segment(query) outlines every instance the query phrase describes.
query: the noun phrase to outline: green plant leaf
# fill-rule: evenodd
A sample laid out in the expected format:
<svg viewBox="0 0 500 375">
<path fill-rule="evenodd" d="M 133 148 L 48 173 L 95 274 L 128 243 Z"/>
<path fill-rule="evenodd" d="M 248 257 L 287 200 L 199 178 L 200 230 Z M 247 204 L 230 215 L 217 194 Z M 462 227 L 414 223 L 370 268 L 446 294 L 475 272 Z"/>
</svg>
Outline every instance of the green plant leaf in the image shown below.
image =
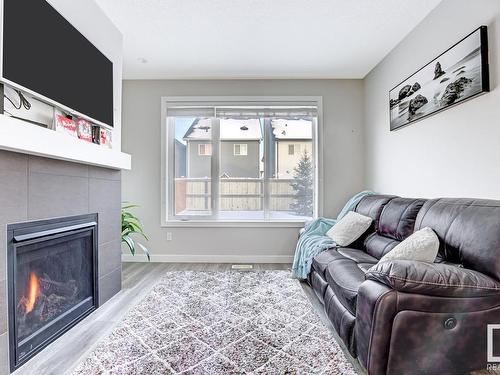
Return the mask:
<svg viewBox="0 0 500 375">
<path fill-rule="evenodd" d="M 150 255 L 148 249 L 143 245 L 141 243 L 137 242 L 137 246 L 138 244 L 146 255 L 148 259 L 148 261 L 151 261 Z"/>
<path fill-rule="evenodd" d="M 123 206 L 122 205 L 122 210 L 124 209 L 128 209 L 133 208 L 140 207 L 139 205 L 131 204 Z"/>
<path fill-rule="evenodd" d="M 149 261 L 151 260 L 149 252 L 147 248 L 143 245 L 133 239 L 132 235 L 136 234 L 142 236 L 147 242 L 149 239 L 143 230 L 141 221 L 137 216 L 127 210 L 140 206 L 126 202 L 122 202 L 121 217 L 122 242 L 126 243 L 130 250 L 133 255 L 135 255 L 136 245 L 138 245 L 144 252 L 147 256 Z"/>
<path fill-rule="evenodd" d="M 127 234 L 136 233 L 141 235 L 147 238 L 146 236 L 142 230 L 138 230 L 132 226 L 126 226 L 123 231 L 129 233 L 125 233 Z"/>
<path fill-rule="evenodd" d="M 124 220 L 126 221 L 122 221 L 122 232 L 127 230 L 131 233 L 136 233 L 141 235 L 147 240 L 149 240 L 147 236 L 145 234 L 142 228 L 140 222 L 139 224 L 134 221 L 130 221 Z"/>
<path fill-rule="evenodd" d="M 135 255 L 135 243 L 133 239 L 131 237 L 127 236 L 122 236 L 122 242 L 125 242 L 128 246 L 132 255 Z"/>
<path fill-rule="evenodd" d="M 134 224 L 128 221 L 123 221 L 122 224 L 123 227 L 126 228 L 130 228 L 130 229 L 135 231 L 137 229 L 137 225 L 136 224 L 134 228 Z"/>
<path fill-rule="evenodd" d="M 124 219 L 122 223 L 122 224 L 126 224 L 125 225 L 134 227 L 137 231 L 142 231 L 141 225 L 142 224 L 135 219 L 125 218 Z"/>
</svg>

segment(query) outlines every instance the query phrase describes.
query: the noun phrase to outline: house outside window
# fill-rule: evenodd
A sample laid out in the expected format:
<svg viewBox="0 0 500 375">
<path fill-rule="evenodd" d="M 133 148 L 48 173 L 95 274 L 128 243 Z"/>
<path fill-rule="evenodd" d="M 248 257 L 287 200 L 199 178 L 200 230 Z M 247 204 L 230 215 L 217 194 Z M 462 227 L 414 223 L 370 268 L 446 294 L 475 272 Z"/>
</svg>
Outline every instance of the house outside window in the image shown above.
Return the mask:
<svg viewBox="0 0 500 375">
<path fill-rule="evenodd" d="M 247 156 L 248 154 L 248 149 L 247 144 L 234 144 L 234 150 L 233 154 L 236 156 Z"/>
<path fill-rule="evenodd" d="M 247 103 L 244 98 L 232 98 L 226 97 L 222 100 L 205 97 L 201 98 L 162 98 L 162 110 L 165 116 L 163 134 L 163 167 L 162 190 L 164 206 L 162 210 L 163 223 L 168 224 L 189 225 L 188 223 L 218 222 L 222 223 L 268 222 L 301 223 L 319 215 L 318 143 L 318 119 L 320 98 L 309 98 L 289 104 L 286 98 L 282 104 L 279 99 L 268 98 L 262 99 L 249 98 Z"/>
</svg>

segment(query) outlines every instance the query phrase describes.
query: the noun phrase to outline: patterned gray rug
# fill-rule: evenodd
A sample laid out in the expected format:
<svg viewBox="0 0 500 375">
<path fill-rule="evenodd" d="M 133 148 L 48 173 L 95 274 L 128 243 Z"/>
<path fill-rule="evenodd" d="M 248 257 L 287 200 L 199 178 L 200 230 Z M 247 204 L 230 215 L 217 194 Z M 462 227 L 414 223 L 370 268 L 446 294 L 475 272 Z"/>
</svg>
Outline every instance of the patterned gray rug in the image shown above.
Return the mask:
<svg viewBox="0 0 500 375">
<path fill-rule="evenodd" d="M 74 371 L 74 375 L 110 374 L 235 374 L 356 374 L 355 370 L 329 332 L 313 310 L 298 281 L 292 279 L 288 271 L 222 272 L 179 271 L 167 273 L 148 295 L 135 307 L 128 312 L 123 320 L 106 339 L 102 340 L 93 351 Z"/>
</svg>

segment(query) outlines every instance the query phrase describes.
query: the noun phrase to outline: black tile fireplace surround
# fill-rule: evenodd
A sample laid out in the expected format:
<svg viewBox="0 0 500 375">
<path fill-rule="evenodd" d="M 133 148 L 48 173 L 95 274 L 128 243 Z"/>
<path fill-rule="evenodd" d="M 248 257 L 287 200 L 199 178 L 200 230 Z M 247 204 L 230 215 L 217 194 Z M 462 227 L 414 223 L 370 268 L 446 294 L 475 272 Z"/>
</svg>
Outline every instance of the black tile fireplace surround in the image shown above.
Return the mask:
<svg viewBox="0 0 500 375">
<path fill-rule="evenodd" d="M 10 370 L 14 371 L 49 344 L 97 308 L 98 304 L 98 265 L 97 214 L 82 215 L 7 225 L 8 316 L 9 320 L 9 338 Z"/>
</svg>

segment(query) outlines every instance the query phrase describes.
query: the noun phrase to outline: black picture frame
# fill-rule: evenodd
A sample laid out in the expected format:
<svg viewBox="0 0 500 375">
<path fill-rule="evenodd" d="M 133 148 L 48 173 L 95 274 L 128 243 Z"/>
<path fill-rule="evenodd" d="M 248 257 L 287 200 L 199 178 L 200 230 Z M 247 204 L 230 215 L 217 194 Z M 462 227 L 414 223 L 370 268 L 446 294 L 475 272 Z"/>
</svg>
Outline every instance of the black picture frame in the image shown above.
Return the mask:
<svg viewBox="0 0 500 375">
<path fill-rule="evenodd" d="M 396 130 L 452 107 L 490 91 L 488 53 L 488 43 L 487 26 L 481 26 L 472 32 L 394 87 L 389 92 L 390 131 Z M 446 66 L 441 66 L 440 60 L 447 61 Z M 465 56 L 459 53 L 470 50 Z M 421 84 L 417 79 L 426 79 Z"/>
</svg>

